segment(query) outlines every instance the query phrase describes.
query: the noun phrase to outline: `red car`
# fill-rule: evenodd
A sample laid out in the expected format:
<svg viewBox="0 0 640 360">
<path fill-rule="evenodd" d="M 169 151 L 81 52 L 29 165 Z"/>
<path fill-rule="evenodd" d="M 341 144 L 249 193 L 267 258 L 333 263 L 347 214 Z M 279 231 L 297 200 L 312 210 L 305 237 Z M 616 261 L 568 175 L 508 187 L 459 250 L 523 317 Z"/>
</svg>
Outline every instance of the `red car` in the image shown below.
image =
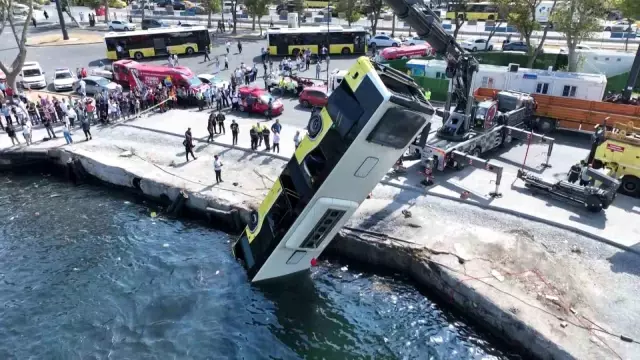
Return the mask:
<svg viewBox="0 0 640 360">
<path fill-rule="evenodd" d="M 272 100 L 272 115 L 276 116 L 282 114 L 284 107 L 281 101 L 272 97 L 270 93 L 263 89 L 255 87 L 244 86 L 239 88 L 239 94 L 240 100 L 239 107 L 240 111 L 247 112 L 264 114 L 266 117 L 268 110 L 268 103 L 271 98 Z M 248 105 L 248 100 L 252 99 L 249 101 L 252 105 Z"/>
<path fill-rule="evenodd" d="M 300 104 L 304 107 L 322 107 L 326 106 L 328 99 L 326 88 L 322 87 L 305 87 L 299 96 L 299 100 Z"/>
</svg>

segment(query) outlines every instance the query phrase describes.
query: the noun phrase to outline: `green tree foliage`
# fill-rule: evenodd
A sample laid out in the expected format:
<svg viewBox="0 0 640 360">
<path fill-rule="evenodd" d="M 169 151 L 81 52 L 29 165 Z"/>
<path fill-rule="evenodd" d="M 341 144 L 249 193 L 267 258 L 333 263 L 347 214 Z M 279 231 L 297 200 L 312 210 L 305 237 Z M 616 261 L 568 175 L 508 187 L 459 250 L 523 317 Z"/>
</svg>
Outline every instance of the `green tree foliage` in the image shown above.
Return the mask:
<svg viewBox="0 0 640 360">
<path fill-rule="evenodd" d="M 252 23 L 252 30 L 255 30 L 256 24 L 256 19 L 258 19 L 258 23 L 262 34 L 262 29 L 260 19 L 264 16 L 269 14 L 269 0 L 245 0 L 245 5 L 247 9 L 248 14 L 252 17 L 253 22 Z"/>
<path fill-rule="evenodd" d="M 8 23 L 12 36 L 16 42 L 18 53 L 8 67 L 5 61 L 0 61 L 0 68 L 6 77 L 7 86 L 14 88 L 16 88 L 16 80 L 18 75 L 22 69 L 27 54 L 27 50 L 26 46 L 27 36 L 33 12 L 33 1 L 29 0 L 26 4 L 28 7 L 28 12 L 24 22 L 16 23 L 13 16 L 10 16 L 13 3 L 13 0 L 4 0 L 0 2 L 0 15 L 1 19 L 0 28 L 0 36 Z"/>
<path fill-rule="evenodd" d="M 516 27 L 526 43 L 528 47 L 529 60 L 527 67 L 531 68 L 533 65 L 537 56 L 542 52 L 543 47 L 548 31 L 550 28 L 550 24 L 546 24 L 544 27 L 536 20 L 535 15 L 538 7 L 543 0 L 518 0 L 502 6 L 508 6 L 508 22 Z M 543 34 L 535 47 L 531 40 L 534 31 L 538 31 L 543 29 Z M 553 17 L 559 1 L 555 0 L 549 12 L 549 18 Z"/>
<path fill-rule="evenodd" d="M 367 15 L 370 21 L 371 32 L 374 36 L 377 32 L 377 27 L 379 18 L 384 4 L 384 0 L 364 0 L 362 3 L 366 10 Z"/>
<path fill-rule="evenodd" d="M 592 37 L 594 33 L 600 30 L 600 25 L 599 21 L 605 14 L 606 3 L 602 0 L 569 0 L 569 1 L 558 3 L 552 18 L 555 30 L 561 32 L 566 40 L 569 60 L 568 69 L 571 72 L 575 72 L 578 64 L 578 58 L 575 50 L 578 44 L 582 41 Z"/>
<path fill-rule="evenodd" d="M 630 19 L 635 19 L 640 18 L 640 1 L 636 0 L 613 0 L 613 8 L 620 10 L 625 18 Z"/>
<path fill-rule="evenodd" d="M 449 4 L 451 7 L 451 9 L 454 13 L 454 19 L 451 21 L 454 26 L 454 30 L 453 35 L 454 39 L 456 39 L 460 29 L 466 20 L 466 16 L 468 5 L 470 1 L 468 0 L 460 0 Z"/>
<path fill-rule="evenodd" d="M 347 20 L 349 27 L 353 23 L 358 21 L 361 16 L 359 6 L 359 2 L 356 0 L 338 0 L 335 11 L 340 14 L 344 14 L 344 19 Z"/>
<path fill-rule="evenodd" d="M 222 3 L 218 0 L 208 0 L 205 2 L 203 2 L 203 4 L 208 13 L 207 25 L 208 29 L 212 27 L 212 14 L 215 13 L 221 12 L 222 8 Z"/>
</svg>

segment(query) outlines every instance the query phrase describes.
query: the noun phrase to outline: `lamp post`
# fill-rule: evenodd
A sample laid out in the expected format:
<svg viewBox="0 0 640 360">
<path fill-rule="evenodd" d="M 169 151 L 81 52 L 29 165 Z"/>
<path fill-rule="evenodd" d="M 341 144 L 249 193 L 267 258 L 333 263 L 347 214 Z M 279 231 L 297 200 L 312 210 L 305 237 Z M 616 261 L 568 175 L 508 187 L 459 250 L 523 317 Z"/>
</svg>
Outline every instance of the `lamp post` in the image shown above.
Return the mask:
<svg viewBox="0 0 640 360">
<path fill-rule="evenodd" d="M 326 70 L 327 74 L 326 73 L 327 85 L 327 92 L 330 88 L 329 83 L 329 64 L 330 44 L 330 22 L 332 15 L 330 10 L 331 8 L 330 7 L 331 1 L 329 0 L 326 15 L 327 13 L 327 52 L 325 61 L 327 62 L 326 66 Z"/>
</svg>

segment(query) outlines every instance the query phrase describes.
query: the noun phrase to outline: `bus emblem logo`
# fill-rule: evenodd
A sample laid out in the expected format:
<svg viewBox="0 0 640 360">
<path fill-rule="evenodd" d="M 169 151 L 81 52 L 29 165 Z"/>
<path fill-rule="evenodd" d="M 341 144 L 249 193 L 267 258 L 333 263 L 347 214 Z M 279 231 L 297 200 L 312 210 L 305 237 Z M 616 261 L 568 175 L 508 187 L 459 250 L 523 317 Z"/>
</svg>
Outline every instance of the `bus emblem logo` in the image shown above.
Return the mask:
<svg viewBox="0 0 640 360">
<path fill-rule="evenodd" d="M 625 148 L 621 146 L 613 144 L 607 144 L 607 149 L 613 152 L 624 152 L 624 150 Z"/>
</svg>

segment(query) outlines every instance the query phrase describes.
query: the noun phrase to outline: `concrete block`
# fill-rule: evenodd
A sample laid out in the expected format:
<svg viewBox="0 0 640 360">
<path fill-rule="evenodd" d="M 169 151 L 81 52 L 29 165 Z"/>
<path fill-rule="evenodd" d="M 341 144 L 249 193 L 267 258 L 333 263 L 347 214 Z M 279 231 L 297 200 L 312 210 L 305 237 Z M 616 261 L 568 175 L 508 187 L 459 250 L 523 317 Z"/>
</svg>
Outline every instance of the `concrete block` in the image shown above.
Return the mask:
<svg viewBox="0 0 640 360">
<path fill-rule="evenodd" d="M 490 27 L 496 26 L 495 25 L 495 21 L 493 20 L 488 20 L 486 21 L 485 22 L 485 28 L 489 26 Z"/>
<path fill-rule="evenodd" d="M 279 16 L 279 20 L 286 21 L 288 20 L 288 15 L 286 14 L 282 14 L 282 12 Z"/>
<path fill-rule="evenodd" d="M 304 11 L 304 16 L 305 16 L 309 18 L 313 17 L 313 13 L 310 11 L 306 11 L 305 13 Z"/>
<path fill-rule="evenodd" d="M 469 25 L 473 25 L 473 26 L 477 25 L 478 21 L 476 20 L 468 20 L 467 23 Z"/>
<path fill-rule="evenodd" d="M 389 15 L 387 14 L 383 16 L 383 20 L 388 21 L 392 21 L 393 15 Z"/>
</svg>

